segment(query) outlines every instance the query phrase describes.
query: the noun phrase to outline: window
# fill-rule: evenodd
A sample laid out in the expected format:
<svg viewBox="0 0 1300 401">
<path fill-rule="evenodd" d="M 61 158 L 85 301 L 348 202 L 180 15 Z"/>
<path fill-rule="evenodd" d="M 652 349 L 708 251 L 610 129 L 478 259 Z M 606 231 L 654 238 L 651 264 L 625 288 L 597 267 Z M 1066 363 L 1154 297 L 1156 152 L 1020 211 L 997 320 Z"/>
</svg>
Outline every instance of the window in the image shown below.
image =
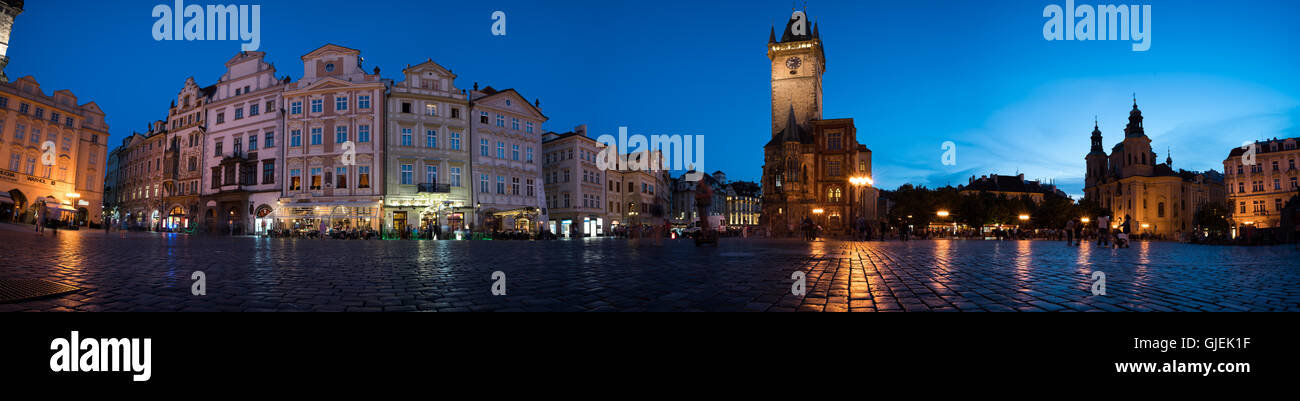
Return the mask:
<svg viewBox="0 0 1300 401">
<path fill-rule="evenodd" d="M 301 136 L 301 130 L 291 130 L 291 142 L 290 147 L 298 147 L 302 145 Z"/>
<path fill-rule="evenodd" d="M 258 136 L 255 134 L 248 136 L 248 149 L 250 152 L 258 149 L 257 146 Z"/>
<path fill-rule="evenodd" d="M 489 193 L 489 176 L 486 174 L 480 174 L 480 193 Z"/>
<path fill-rule="evenodd" d="M 400 185 L 412 185 L 413 179 L 413 165 L 409 164 L 401 164 L 400 167 Z"/>
<path fill-rule="evenodd" d="M 411 113 L 412 106 L 410 102 L 405 102 L 401 103 L 401 113 L 403 113 L 407 114 Z"/>
<path fill-rule="evenodd" d="M 223 156 L 223 145 L 224 143 L 222 138 L 217 138 L 214 147 L 214 152 L 213 156 L 218 157 Z"/>
<path fill-rule="evenodd" d="M 459 119 L 460 117 L 459 109 L 457 108 L 451 108 L 450 111 L 450 118 L 455 119 Z"/>
<path fill-rule="evenodd" d="M 347 189 L 347 181 L 348 171 L 347 167 L 337 167 L 335 174 L 336 183 L 335 188 L 342 189 Z"/>
<path fill-rule="evenodd" d="M 44 109 L 40 107 L 36 107 L 34 117 L 39 120 L 44 118 Z"/>
<path fill-rule="evenodd" d="M 840 168 L 840 161 L 828 161 L 828 175 L 833 177 L 836 176 L 840 176 L 841 171 Z"/>
<path fill-rule="evenodd" d="M 400 133 L 400 140 L 401 146 L 405 146 L 407 147 L 412 146 L 412 142 L 413 138 L 412 129 L 408 128 L 401 128 Z"/>
<path fill-rule="evenodd" d="M 519 119 L 512 116 L 511 121 L 511 126 L 512 130 L 518 131 L 520 128 Z"/>
<path fill-rule="evenodd" d="M 303 105 L 301 101 L 295 101 L 291 103 L 291 107 L 290 114 L 297 115 L 302 114 L 302 105 Z M 220 121 L 221 116 L 219 113 L 218 118 Z"/>
<path fill-rule="evenodd" d="M 504 128 L 505 126 L 505 122 L 504 115 L 498 114 L 496 116 L 496 126 Z"/>
<path fill-rule="evenodd" d="M 516 144 L 511 146 L 512 149 L 511 152 L 512 157 L 510 158 L 514 161 L 519 161 L 520 159 L 520 146 Z"/>
<path fill-rule="evenodd" d="M 251 104 L 249 107 L 249 116 L 256 116 L 260 114 L 259 111 L 259 105 L 257 104 Z"/>
<path fill-rule="evenodd" d="M 274 183 L 275 169 L 275 165 L 274 161 L 264 161 L 262 165 L 263 169 L 262 173 L 262 177 L 261 184 L 270 184 Z"/>
<path fill-rule="evenodd" d="M 531 122 L 526 122 L 526 132 L 530 134 L 534 132 L 534 123 L 530 121 Z"/>
<path fill-rule="evenodd" d="M 502 159 L 506 158 L 505 157 L 505 143 L 501 141 L 498 141 L 496 147 L 496 157 Z"/>
<path fill-rule="evenodd" d="M 461 139 L 460 133 L 454 132 L 450 132 L 450 146 L 451 150 L 460 150 L 460 137 Z"/>
<path fill-rule="evenodd" d="M 483 124 L 489 124 L 489 113 L 484 111 L 485 112 L 480 112 L 480 123 Z M 26 104 L 22 105 L 26 107 Z"/>
<path fill-rule="evenodd" d="M 216 123 L 219 124 L 224 123 L 224 112 L 218 112 L 216 118 Z"/>
<path fill-rule="evenodd" d="M 511 182 L 511 194 L 515 195 L 519 195 L 521 187 L 520 186 L 520 177 L 512 177 Z"/>
<path fill-rule="evenodd" d="M 371 97 L 368 95 L 358 95 L 358 109 L 367 109 L 371 108 Z"/>
<path fill-rule="evenodd" d="M 294 191 L 301 190 L 301 173 L 300 169 L 290 169 L 290 183 L 289 190 Z M 216 177 L 214 174 L 214 180 Z"/>
<path fill-rule="evenodd" d="M 336 126 L 336 143 L 342 144 L 348 141 L 349 139 L 348 126 Z"/>
<path fill-rule="evenodd" d="M 310 145 L 321 145 L 323 141 L 323 129 L 318 127 L 310 129 Z"/>
<path fill-rule="evenodd" d="M 437 148 L 437 134 L 436 130 L 426 130 L 426 147 L 431 148 Z"/>
<path fill-rule="evenodd" d="M 311 113 L 319 113 L 323 112 L 323 99 L 310 99 L 310 109 Z"/>
<path fill-rule="evenodd" d="M 1165 203 L 1163 202 L 1158 202 L 1157 207 L 1157 215 L 1160 219 L 1165 217 Z"/>
<path fill-rule="evenodd" d="M 358 166 L 358 184 L 357 188 L 370 188 L 370 166 Z"/>
<path fill-rule="evenodd" d="M 527 179 L 526 182 L 526 196 L 530 197 L 535 196 L 534 193 L 534 179 Z"/>
<path fill-rule="evenodd" d="M 370 125 L 359 125 L 358 128 L 358 142 L 362 143 L 366 143 L 370 142 Z"/>
<path fill-rule="evenodd" d="M 486 139 L 480 139 L 480 152 L 481 156 L 489 156 L 489 147 L 488 140 Z"/>
<path fill-rule="evenodd" d="M 562 201 L 563 199 L 562 206 L 564 208 L 569 208 L 571 202 L 570 197 L 570 193 L 566 192 L 562 194 Z"/>
<path fill-rule="evenodd" d="M 335 111 L 346 111 L 348 108 L 348 98 L 343 96 L 335 97 Z"/>
<path fill-rule="evenodd" d="M 426 107 L 426 114 L 429 116 L 438 116 L 438 110 L 437 105 L 431 104 L 427 104 Z"/>
<path fill-rule="evenodd" d="M 497 180 L 496 189 L 497 194 L 505 194 L 505 176 L 497 176 Z"/>
<path fill-rule="evenodd" d="M 534 159 L 533 156 L 533 148 L 529 146 L 526 150 L 526 162 L 528 163 L 532 163 Z"/>
<path fill-rule="evenodd" d="M 450 167 L 450 186 L 455 187 L 461 187 L 461 169 L 458 167 Z"/>
<path fill-rule="evenodd" d="M 265 134 L 264 147 L 269 148 L 273 147 L 274 145 L 274 133 L 272 132 L 266 132 Z"/>
<path fill-rule="evenodd" d="M 69 127 L 70 128 L 74 126 L 74 122 L 73 118 L 69 117 L 66 117 L 65 120 L 65 127 Z"/>
<path fill-rule="evenodd" d="M 310 190 L 320 190 L 322 187 L 322 168 L 318 167 L 310 168 Z"/>
<path fill-rule="evenodd" d="M 273 101 L 267 101 L 265 105 L 265 108 L 266 112 L 273 112 L 275 109 L 275 102 Z"/>
<path fill-rule="evenodd" d="M 239 108 L 234 109 L 234 118 L 235 120 L 239 120 L 243 118 L 243 108 L 241 107 Z"/>
<path fill-rule="evenodd" d="M 438 170 L 436 165 L 426 165 L 426 171 L 425 182 L 430 184 L 434 184 L 438 183 Z"/>
</svg>

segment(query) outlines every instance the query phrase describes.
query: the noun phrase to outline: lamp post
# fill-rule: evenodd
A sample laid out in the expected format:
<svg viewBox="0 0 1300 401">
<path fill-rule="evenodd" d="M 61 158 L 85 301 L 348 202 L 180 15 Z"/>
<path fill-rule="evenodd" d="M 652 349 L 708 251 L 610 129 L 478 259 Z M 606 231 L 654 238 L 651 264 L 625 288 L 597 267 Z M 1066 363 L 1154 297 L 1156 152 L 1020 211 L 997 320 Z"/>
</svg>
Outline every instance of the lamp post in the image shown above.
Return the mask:
<svg viewBox="0 0 1300 401">
<path fill-rule="evenodd" d="M 856 225 L 858 218 L 860 218 L 858 210 L 859 206 L 858 203 L 862 202 L 862 196 L 861 192 L 867 187 L 873 185 L 873 181 L 871 177 L 867 176 L 855 176 L 849 178 L 849 184 L 853 187 L 853 191 L 850 194 L 850 198 L 849 218 L 851 223 Z"/>
</svg>

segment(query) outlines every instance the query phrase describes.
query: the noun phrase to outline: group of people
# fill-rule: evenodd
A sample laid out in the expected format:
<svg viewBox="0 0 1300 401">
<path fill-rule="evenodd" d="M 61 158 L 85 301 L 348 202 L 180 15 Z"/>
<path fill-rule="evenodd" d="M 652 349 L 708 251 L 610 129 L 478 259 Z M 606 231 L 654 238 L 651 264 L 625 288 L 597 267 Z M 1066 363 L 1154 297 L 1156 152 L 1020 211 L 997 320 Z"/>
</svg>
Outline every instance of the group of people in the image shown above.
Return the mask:
<svg viewBox="0 0 1300 401">
<path fill-rule="evenodd" d="M 1113 229 L 1110 216 L 1097 216 L 1096 244 L 1100 247 L 1128 248 L 1130 241 L 1130 234 L 1132 230 L 1132 219 L 1127 214 L 1117 228 Z M 1071 220 L 1066 223 L 1065 231 L 1068 246 L 1083 245 L 1086 228 L 1084 223 Z"/>
</svg>

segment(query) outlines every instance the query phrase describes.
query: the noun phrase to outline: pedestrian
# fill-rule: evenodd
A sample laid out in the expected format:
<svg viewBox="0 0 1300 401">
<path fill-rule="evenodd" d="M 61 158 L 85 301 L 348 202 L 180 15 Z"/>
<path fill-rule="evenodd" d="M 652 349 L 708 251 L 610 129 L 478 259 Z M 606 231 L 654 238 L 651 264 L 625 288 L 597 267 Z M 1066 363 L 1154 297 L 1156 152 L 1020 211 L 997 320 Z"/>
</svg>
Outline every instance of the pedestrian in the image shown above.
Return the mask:
<svg viewBox="0 0 1300 401">
<path fill-rule="evenodd" d="M 41 208 L 37 208 L 34 214 L 35 216 L 35 229 L 38 234 L 43 236 L 45 222 L 44 221 L 44 212 Z"/>
<path fill-rule="evenodd" d="M 1098 216 L 1098 233 L 1097 246 L 1110 246 L 1110 216 Z"/>
<path fill-rule="evenodd" d="M 1066 230 L 1067 246 L 1074 246 L 1075 232 L 1076 225 L 1073 219 L 1067 222 L 1065 229 Z"/>
</svg>

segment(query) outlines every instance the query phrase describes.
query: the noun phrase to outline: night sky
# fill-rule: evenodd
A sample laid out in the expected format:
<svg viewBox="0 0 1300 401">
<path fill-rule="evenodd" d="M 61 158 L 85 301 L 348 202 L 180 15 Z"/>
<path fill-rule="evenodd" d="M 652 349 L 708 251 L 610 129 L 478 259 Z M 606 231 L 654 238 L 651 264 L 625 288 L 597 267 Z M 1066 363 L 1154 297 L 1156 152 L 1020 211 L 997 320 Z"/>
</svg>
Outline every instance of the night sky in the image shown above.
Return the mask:
<svg viewBox="0 0 1300 401">
<path fill-rule="evenodd" d="M 926 1 L 808 1 L 807 12 L 819 25 L 827 56 L 824 118 L 855 118 L 859 140 L 873 150 L 876 185 L 889 189 L 905 183 L 933 186 L 965 184 L 969 175 L 1026 173 L 1027 178 L 1054 179 L 1069 194 L 1080 195 L 1094 116 L 1099 118 L 1108 151 L 1121 137 L 1134 92 L 1144 113 L 1146 130 L 1161 161 L 1170 148 L 1177 169 L 1219 169 L 1230 148 L 1250 139 L 1299 136 L 1300 110 L 1300 1 L 1143 1 L 1153 6 L 1151 50 L 1135 53 L 1127 41 L 1048 41 L 1043 38 L 1043 6 L 1066 1 Z M 765 48 L 770 26 L 782 28 L 791 11 L 790 1 L 723 1 L 639 2 L 625 1 L 305 1 L 265 0 L 241 4 L 261 4 L 261 48 L 283 76 L 302 77 L 300 56 L 328 42 L 361 50 L 368 70 L 378 65 L 386 78 L 398 78 L 402 67 L 430 58 L 457 73 L 460 89 L 479 84 L 519 90 L 527 99 L 540 99 L 548 130 L 563 132 L 585 123 L 593 137 L 627 125 L 632 134 L 706 134 L 706 169 L 726 171 L 731 179 L 757 180 L 761 176 L 762 146 L 770 137 L 769 63 Z M 153 41 L 151 9 L 162 1 L 29 0 L 14 26 L 6 71 L 11 79 L 33 74 L 47 92 L 69 88 L 83 101 L 94 100 L 108 113 L 114 147 L 132 131 L 143 131 L 150 121 L 165 118 L 168 105 L 190 75 L 209 86 L 224 72 L 223 63 L 239 51 L 239 41 Z M 507 13 L 507 36 L 492 36 L 490 15 L 497 9 Z M 940 164 L 942 142 L 958 144 L 957 166 Z"/>
</svg>

